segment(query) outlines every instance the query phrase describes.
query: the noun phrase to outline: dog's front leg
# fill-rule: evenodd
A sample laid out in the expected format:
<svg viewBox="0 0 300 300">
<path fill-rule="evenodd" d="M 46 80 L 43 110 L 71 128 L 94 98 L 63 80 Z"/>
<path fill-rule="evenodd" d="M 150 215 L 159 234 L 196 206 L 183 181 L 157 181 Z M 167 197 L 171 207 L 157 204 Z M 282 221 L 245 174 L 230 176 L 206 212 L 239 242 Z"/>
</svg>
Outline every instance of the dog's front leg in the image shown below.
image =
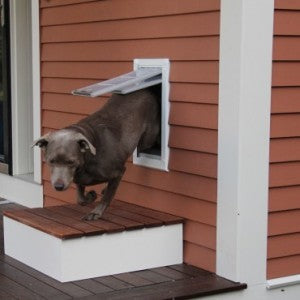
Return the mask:
<svg viewBox="0 0 300 300">
<path fill-rule="evenodd" d="M 100 218 L 102 218 L 101 217 L 112 200 L 115 194 L 123 175 L 125 171 L 125 169 L 120 176 L 115 178 L 108 181 L 107 187 L 104 190 L 104 191 L 100 204 L 86 216 L 83 218 L 86 220 L 96 220 Z"/>
<path fill-rule="evenodd" d="M 85 186 L 77 184 L 76 186 L 77 188 L 77 203 L 81 205 L 86 205 L 90 203 L 91 203 L 96 200 L 97 196 L 96 192 L 92 190 L 93 191 L 89 191 L 85 196 Z"/>
</svg>

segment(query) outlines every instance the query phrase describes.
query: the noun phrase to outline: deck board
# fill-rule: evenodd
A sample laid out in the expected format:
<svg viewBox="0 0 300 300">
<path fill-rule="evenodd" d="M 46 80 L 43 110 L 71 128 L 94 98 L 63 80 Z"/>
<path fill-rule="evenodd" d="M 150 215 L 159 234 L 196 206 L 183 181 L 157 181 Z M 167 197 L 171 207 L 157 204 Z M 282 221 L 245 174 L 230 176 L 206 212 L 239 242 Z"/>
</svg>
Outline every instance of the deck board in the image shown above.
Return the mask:
<svg viewBox="0 0 300 300">
<path fill-rule="evenodd" d="M 6 210 L 4 213 L 5 216 L 44 232 L 59 238 L 64 239 L 77 238 L 77 237 L 100 234 L 115 232 L 115 231 L 132 230 L 179 223 L 183 222 L 182 218 L 144 208 L 139 208 L 138 206 L 124 203 L 126 202 L 116 201 L 114 205 L 108 208 L 100 220 L 87 222 L 82 218 L 92 210 L 95 204 L 87 206 L 81 206 L 77 204 L 44 208 L 40 208 L 17 210 Z"/>
<path fill-rule="evenodd" d="M 202 296 L 243 289 L 246 288 L 246 285 L 232 282 L 228 280 L 221 278 L 210 272 L 191 266 L 184 264 L 163 267 L 140 271 L 71 282 L 62 283 L 8 256 L 3 254 L 3 228 L 0 226 L 0 299 L 8 300 L 13 299 L 82 299 L 90 300 L 95 299 L 122 299 L 126 300 L 137 299 L 141 299 L 145 300 L 150 299 L 157 300 L 174 298 L 175 299 L 185 299 L 197 296 Z M 68 218 L 79 221 L 82 213 L 67 207 L 58 208 L 58 207 L 47 208 L 47 210 L 58 213 L 62 216 L 68 216 Z M 2 211 L 7 209 L 12 210 L 19 210 L 24 208 L 18 205 L 12 204 L 2 204 L 0 207 L 0 225 L 2 222 Z M 95 222 L 85 222 L 89 225 L 102 228 L 106 221 L 100 220 Z M 60 218 L 61 224 L 65 224 Z M 155 212 L 152 216 L 148 218 L 153 218 Z M 161 216 L 157 213 L 156 217 Z M 172 221 L 172 215 L 169 220 Z M 142 209 L 139 213 L 143 213 Z"/>
</svg>

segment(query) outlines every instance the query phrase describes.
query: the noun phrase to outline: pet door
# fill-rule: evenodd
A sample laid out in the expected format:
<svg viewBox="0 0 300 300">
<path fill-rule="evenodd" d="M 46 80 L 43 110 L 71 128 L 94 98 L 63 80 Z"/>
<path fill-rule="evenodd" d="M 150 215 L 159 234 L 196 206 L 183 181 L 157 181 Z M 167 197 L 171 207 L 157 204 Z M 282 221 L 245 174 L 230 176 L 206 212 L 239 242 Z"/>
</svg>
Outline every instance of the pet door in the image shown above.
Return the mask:
<svg viewBox="0 0 300 300">
<path fill-rule="evenodd" d="M 133 156 L 133 163 L 139 165 L 168 171 L 169 149 L 168 145 L 169 131 L 169 126 L 168 122 L 169 116 L 169 74 L 170 64 L 168 59 L 134 59 L 134 71 L 118 76 L 114 78 L 72 91 L 72 94 L 81 96 L 96 97 L 104 94 L 111 93 L 126 94 L 152 86 L 156 86 L 161 99 L 160 103 L 161 107 L 161 134 L 160 143 L 151 148 L 141 152 L 135 150 Z"/>
</svg>

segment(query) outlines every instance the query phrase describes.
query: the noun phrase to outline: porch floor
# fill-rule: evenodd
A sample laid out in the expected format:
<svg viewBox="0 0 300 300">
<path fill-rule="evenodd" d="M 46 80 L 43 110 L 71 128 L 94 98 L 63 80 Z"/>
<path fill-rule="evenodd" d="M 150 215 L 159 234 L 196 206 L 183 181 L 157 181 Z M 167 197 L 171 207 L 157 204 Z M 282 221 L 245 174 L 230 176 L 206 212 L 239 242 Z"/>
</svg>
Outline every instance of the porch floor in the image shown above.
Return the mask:
<svg viewBox="0 0 300 300">
<path fill-rule="evenodd" d="M 0 227 L 0 299 L 66 299 L 146 299 L 186 299 L 238 290 L 245 289 L 246 285 L 229 281 L 214 274 L 198 268 L 185 264 L 175 265 L 164 267 L 151 269 L 135 272 L 119 274 L 112 276 L 100 277 L 91 279 L 62 283 L 47 276 L 4 254 L 3 232 L 2 211 L 8 209 L 19 209 L 24 207 L 11 203 L 0 204 L 0 212 L 1 216 Z"/>
</svg>

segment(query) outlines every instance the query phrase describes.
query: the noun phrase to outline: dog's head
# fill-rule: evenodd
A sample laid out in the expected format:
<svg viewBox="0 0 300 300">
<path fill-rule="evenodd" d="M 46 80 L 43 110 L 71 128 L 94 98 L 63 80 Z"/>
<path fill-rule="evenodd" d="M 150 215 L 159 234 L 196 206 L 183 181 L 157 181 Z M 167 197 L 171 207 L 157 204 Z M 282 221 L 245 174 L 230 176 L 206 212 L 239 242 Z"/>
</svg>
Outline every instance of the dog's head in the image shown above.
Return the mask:
<svg viewBox="0 0 300 300">
<path fill-rule="evenodd" d="M 46 162 L 50 166 L 51 174 L 51 182 L 54 188 L 59 191 L 62 191 L 67 189 L 73 180 L 76 169 L 84 163 L 84 158 L 83 153 L 89 151 L 92 155 L 96 155 L 96 149 L 84 135 L 69 129 L 63 129 L 44 135 L 33 143 L 33 146 L 39 146 L 43 150 Z"/>
</svg>

